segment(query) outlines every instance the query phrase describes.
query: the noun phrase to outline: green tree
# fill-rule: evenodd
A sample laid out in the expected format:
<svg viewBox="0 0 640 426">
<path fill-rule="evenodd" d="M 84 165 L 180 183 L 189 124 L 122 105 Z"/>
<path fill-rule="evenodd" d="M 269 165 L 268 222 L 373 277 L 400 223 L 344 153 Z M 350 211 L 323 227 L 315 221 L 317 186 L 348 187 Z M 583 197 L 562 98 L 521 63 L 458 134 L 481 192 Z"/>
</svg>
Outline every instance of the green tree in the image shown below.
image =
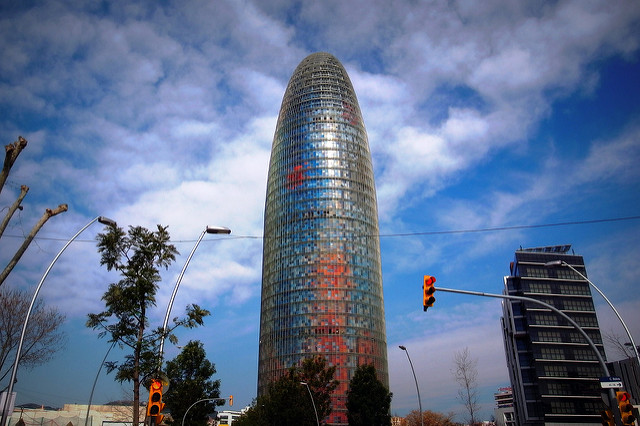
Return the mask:
<svg viewBox="0 0 640 426">
<path fill-rule="evenodd" d="M 122 228 L 108 227 L 106 233 L 97 235 L 99 253 L 101 254 L 101 265 L 105 265 L 107 269 L 119 272 L 121 278 L 118 282 L 110 284 L 102 299 L 105 303 L 105 310 L 96 314 L 88 314 L 87 327 L 101 330 L 99 337 L 109 336 L 109 341 L 116 343 L 122 348 L 126 347 L 131 351 L 121 363 L 113 362 L 107 363 L 107 372 L 116 371 L 116 380 L 120 382 L 133 382 L 133 424 L 139 424 L 140 385 L 148 381 L 151 374 L 155 374 L 159 368 L 158 349 L 162 331 L 161 326 L 150 332 L 147 316 L 149 309 L 155 305 L 158 284 L 161 280 L 159 268 L 168 268 L 178 253 L 174 245 L 170 244 L 170 237 L 166 227 L 158 225 L 155 233 L 143 227 L 130 227 L 126 234 Z M 210 313 L 195 304 L 187 307 L 187 317 L 182 320 L 174 319 L 174 328 L 182 325 L 190 328 L 203 324 L 203 318 Z M 170 339 L 175 342 L 175 336 L 170 335 Z"/>
<path fill-rule="evenodd" d="M 391 421 L 390 408 L 392 395 L 382 382 L 378 379 L 374 365 L 360 365 L 356 370 L 353 377 L 350 382 L 347 394 L 347 401 L 346 406 L 348 411 L 347 415 L 349 426 L 391 426 Z"/>
<path fill-rule="evenodd" d="M 209 380 L 216 372 L 214 364 L 207 360 L 205 351 L 201 342 L 197 341 L 190 341 L 183 348 L 180 354 L 173 360 L 166 362 L 166 373 L 170 381 L 170 385 L 163 399 L 166 403 L 166 407 L 171 414 L 175 424 L 181 424 L 186 411 L 191 405 L 200 400 L 219 398 L 219 394 L 220 380 Z M 215 410 L 215 403 L 206 401 L 196 404 L 189 410 L 185 424 L 206 426 L 207 422 L 207 415 Z"/>
<path fill-rule="evenodd" d="M 331 412 L 331 394 L 339 383 L 334 378 L 336 367 L 327 367 L 326 360 L 322 357 L 304 359 L 301 365 L 292 367 L 281 377 L 269 385 L 266 393 L 255 400 L 251 408 L 233 423 L 238 426 L 312 426 L 316 425 L 314 402 L 321 424 L 326 416 Z M 301 384 L 301 381 L 307 383 L 313 397 L 313 403 L 306 386 Z"/>
</svg>

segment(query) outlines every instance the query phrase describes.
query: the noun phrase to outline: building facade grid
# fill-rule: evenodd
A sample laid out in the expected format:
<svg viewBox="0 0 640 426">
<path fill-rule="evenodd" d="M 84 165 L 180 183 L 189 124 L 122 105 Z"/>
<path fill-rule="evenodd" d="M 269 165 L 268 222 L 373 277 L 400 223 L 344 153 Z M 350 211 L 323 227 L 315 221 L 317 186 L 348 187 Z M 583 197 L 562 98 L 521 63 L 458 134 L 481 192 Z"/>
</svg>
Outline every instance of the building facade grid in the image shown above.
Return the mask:
<svg viewBox="0 0 640 426">
<path fill-rule="evenodd" d="M 600 423 L 600 412 L 604 407 L 600 394 L 599 379 L 604 373 L 595 353 L 583 336 L 567 321 L 552 311 L 532 302 L 516 300 L 504 300 L 502 324 L 507 362 L 512 385 L 516 417 L 519 425 L 580 424 Z M 589 283 L 569 268 L 562 266 L 544 266 L 547 262 L 563 260 L 587 276 L 583 257 L 568 253 L 570 245 L 517 250 L 510 268 L 511 275 L 504 279 L 504 294 L 529 297 L 549 304 L 566 314 L 580 326 L 595 344 L 604 359 L 605 354 Z"/>
<path fill-rule="evenodd" d="M 304 59 L 293 73 L 283 99 L 272 146 L 265 207 L 258 388 L 259 395 L 265 392 L 268 385 L 307 357 L 323 356 L 335 370 L 339 384 L 332 398 L 332 413 L 326 420 L 328 424 L 346 424 L 346 394 L 349 382 L 358 365 L 373 364 L 382 382 L 388 386 L 387 357 L 376 194 L 368 139 L 355 93 L 345 69 L 336 58 L 327 53 L 315 53 Z"/>
</svg>

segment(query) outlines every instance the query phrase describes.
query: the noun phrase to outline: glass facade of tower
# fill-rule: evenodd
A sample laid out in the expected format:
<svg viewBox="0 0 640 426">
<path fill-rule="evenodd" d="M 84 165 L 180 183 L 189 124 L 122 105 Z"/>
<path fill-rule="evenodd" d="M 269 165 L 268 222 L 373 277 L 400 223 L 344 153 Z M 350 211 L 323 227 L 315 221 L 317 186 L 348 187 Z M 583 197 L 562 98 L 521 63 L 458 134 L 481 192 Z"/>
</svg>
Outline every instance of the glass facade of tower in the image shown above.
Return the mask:
<svg viewBox="0 0 640 426">
<path fill-rule="evenodd" d="M 262 394 L 269 383 L 306 358 L 320 356 L 337 368 L 335 377 L 340 383 L 332 398 L 332 414 L 326 419 L 327 425 L 347 424 L 345 403 L 348 384 L 357 365 L 373 363 L 384 385 L 388 385 L 387 357 L 376 194 L 367 136 L 356 96 L 346 71 L 336 58 L 326 53 L 314 53 L 299 64 L 290 80 L 282 102 L 272 147 L 267 188 L 264 225 L 263 274 L 260 334 L 258 394 Z"/>
<path fill-rule="evenodd" d="M 512 386 L 517 424 L 524 426 L 542 426 L 552 424 L 596 424 L 600 422 L 600 411 L 605 408 L 600 395 L 599 378 L 605 374 L 596 354 L 584 338 L 571 324 L 551 310 L 531 302 L 506 299 L 503 303 L 503 315 L 502 322 L 507 362 Z M 589 283 L 566 266 L 544 266 L 548 262 L 563 260 L 586 276 L 583 257 L 568 253 L 570 246 L 564 245 L 517 250 L 511 266 L 511 276 L 505 277 L 505 294 L 530 297 L 554 306 L 574 320 L 586 333 L 595 344 L 604 359 L 605 354 Z"/>
</svg>

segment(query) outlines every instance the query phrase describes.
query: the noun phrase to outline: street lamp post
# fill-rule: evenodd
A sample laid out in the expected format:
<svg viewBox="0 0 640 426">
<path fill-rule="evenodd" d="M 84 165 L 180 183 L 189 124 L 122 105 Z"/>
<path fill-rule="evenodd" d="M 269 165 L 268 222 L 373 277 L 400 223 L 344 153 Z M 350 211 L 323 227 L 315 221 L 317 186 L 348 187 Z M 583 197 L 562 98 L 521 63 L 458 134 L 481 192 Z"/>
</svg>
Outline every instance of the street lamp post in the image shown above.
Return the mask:
<svg viewBox="0 0 640 426">
<path fill-rule="evenodd" d="M 308 384 L 309 383 L 303 382 L 301 380 L 300 384 L 305 385 L 307 389 L 310 396 L 311 401 L 313 406 L 317 424 L 318 426 L 320 425 L 317 411 L 313 397 Z"/>
<path fill-rule="evenodd" d="M 473 291 L 452 289 L 439 287 L 437 291 L 449 292 L 454 293 L 505 299 L 510 300 L 517 300 L 524 301 L 540 305 L 554 312 L 563 318 L 575 328 L 584 338 L 594 352 L 605 376 L 610 376 L 609 370 L 600 352 L 593 341 L 581 327 L 569 316 L 554 306 L 540 300 L 529 297 L 512 295 L 486 293 Z M 620 426 L 620 414 L 616 400 L 616 395 L 613 388 L 608 388 L 608 394 L 609 406 L 613 412 L 616 425 Z"/>
<path fill-rule="evenodd" d="M 201 402 L 208 401 L 214 402 L 214 404 L 219 401 L 226 401 L 226 399 L 222 398 L 205 398 L 207 399 L 202 399 L 195 402 L 186 410 L 182 420 L 182 426 L 184 426 L 185 425 L 186 417 L 190 409 L 197 404 Z"/>
<path fill-rule="evenodd" d="M 424 426 L 424 421 L 422 411 L 421 400 L 419 388 L 417 379 L 412 362 L 409 355 L 408 351 L 406 347 L 402 345 L 399 345 L 399 348 L 405 352 L 407 356 L 408 360 L 410 364 L 416 386 L 418 400 L 419 406 L 419 410 L 421 425 Z"/>
<path fill-rule="evenodd" d="M 92 402 L 92 400 L 96 385 L 102 368 L 110 352 L 118 341 L 114 341 L 106 352 L 104 357 L 99 367 L 95 377 L 90 395 L 88 403 L 86 415 L 85 420 L 85 426 L 89 425 L 88 424 L 88 419 Z"/>
<path fill-rule="evenodd" d="M 169 318 L 172 308 L 179 286 L 192 257 L 205 234 L 231 234 L 231 229 L 224 227 L 207 226 L 200 235 L 186 261 L 179 275 L 173 290 L 166 312 L 163 324 L 162 333 L 160 340 L 158 370 L 161 369 L 163 358 L 164 344 Z"/>
<path fill-rule="evenodd" d="M 545 263 L 544 267 L 562 266 L 566 266 L 576 273 L 590 284 L 605 300 L 614 312 L 617 317 L 621 323 L 629 339 L 639 365 L 640 367 L 640 357 L 638 349 L 628 328 L 618 311 L 604 293 L 590 280 L 587 277 L 565 261 L 563 260 L 556 260 Z"/>
<path fill-rule="evenodd" d="M 13 386 L 15 381 L 22 348 L 23 344 L 24 338 L 32 310 L 39 292 L 45 280 L 53 266 L 61 255 L 66 249 L 84 230 L 97 221 L 105 225 L 110 226 L 115 228 L 117 226 L 116 222 L 108 218 L 102 216 L 98 216 L 92 220 L 79 230 L 62 248 L 57 254 L 49 265 L 42 277 L 34 293 L 24 321 L 22 330 L 15 358 L 7 392 L 7 396 L 1 418 L 0 425 L 5 425 L 8 419 L 9 403 L 11 394 L 13 390 Z"/>
</svg>

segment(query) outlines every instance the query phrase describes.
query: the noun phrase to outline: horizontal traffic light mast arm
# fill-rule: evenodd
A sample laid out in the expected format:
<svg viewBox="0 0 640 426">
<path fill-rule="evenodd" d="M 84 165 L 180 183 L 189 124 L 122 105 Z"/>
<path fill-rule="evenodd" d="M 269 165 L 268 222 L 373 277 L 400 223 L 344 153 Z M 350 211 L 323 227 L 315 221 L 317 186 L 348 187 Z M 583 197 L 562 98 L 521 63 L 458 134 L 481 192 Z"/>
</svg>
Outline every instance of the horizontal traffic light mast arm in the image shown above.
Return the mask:
<svg viewBox="0 0 640 426">
<path fill-rule="evenodd" d="M 471 295 L 506 299 L 515 300 L 521 300 L 541 305 L 553 311 L 565 319 L 579 331 L 594 351 L 603 370 L 605 376 L 609 376 L 609 370 L 602 356 L 592 340 L 580 326 L 572 319 L 564 313 L 551 305 L 536 299 L 530 297 L 509 295 L 487 293 L 464 290 L 450 289 L 449 288 L 437 287 L 437 291 L 447 292 Z"/>
</svg>

